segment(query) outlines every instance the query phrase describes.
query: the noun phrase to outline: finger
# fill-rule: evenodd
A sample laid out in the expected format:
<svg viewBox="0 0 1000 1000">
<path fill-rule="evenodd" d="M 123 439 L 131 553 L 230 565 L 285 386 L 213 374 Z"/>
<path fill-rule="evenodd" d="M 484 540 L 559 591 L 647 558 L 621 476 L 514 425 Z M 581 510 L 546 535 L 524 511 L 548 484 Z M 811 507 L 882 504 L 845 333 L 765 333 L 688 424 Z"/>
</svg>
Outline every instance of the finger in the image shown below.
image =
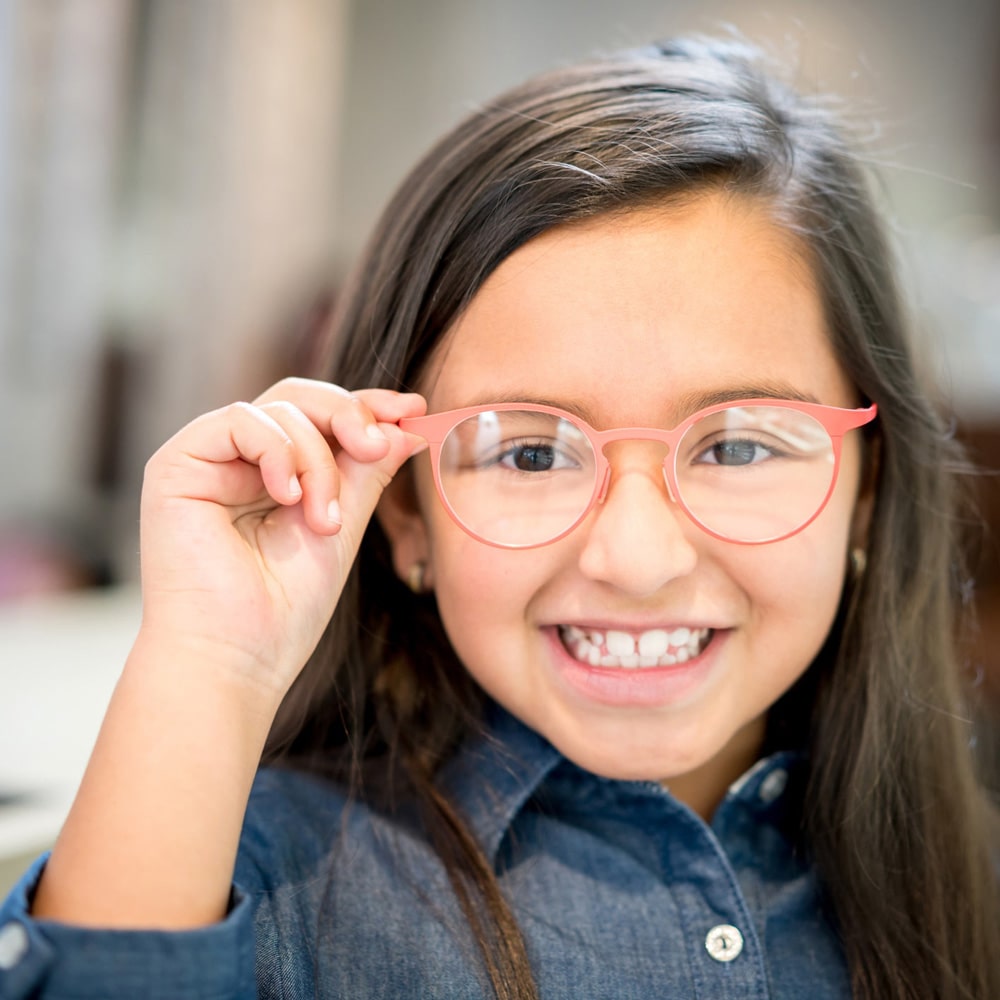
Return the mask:
<svg viewBox="0 0 1000 1000">
<path fill-rule="evenodd" d="M 375 417 L 383 433 L 387 433 L 389 426 L 398 429 L 398 422 L 406 417 L 421 416 L 427 412 L 427 400 L 419 393 L 398 393 L 391 390 L 377 389 L 358 390 L 355 395 L 369 408 Z M 427 441 L 419 435 L 407 434 L 409 441 L 408 457 L 426 449 Z"/>
<path fill-rule="evenodd" d="M 296 474 L 302 489 L 303 513 L 307 524 L 312 530 L 322 534 L 333 534 L 340 529 L 344 517 L 339 503 L 340 473 L 328 441 L 313 422 L 301 409 L 286 400 L 265 404 L 259 408 L 277 422 L 293 443 Z"/>
<path fill-rule="evenodd" d="M 426 447 L 426 442 L 418 436 L 406 433 L 394 424 L 383 424 L 383 429 L 390 444 L 389 453 L 382 459 L 373 463 L 361 463 L 345 453 L 338 455 L 338 465 L 341 476 L 340 496 L 345 512 L 350 512 L 352 519 L 358 513 L 366 523 L 374 511 L 383 492 L 406 461 L 411 457 Z"/>
<path fill-rule="evenodd" d="M 403 432 L 394 422 L 380 425 L 386 440 L 386 453 L 374 459 L 358 458 L 341 448 L 333 449 L 306 414 L 287 401 L 263 405 L 262 409 L 279 422 L 296 446 L 296 470 L 303 489 L 303 511 L 308 525 L 318 533 L 333 534 L 348 520 L 352 526 L 363 530 L 382 491 L 405 461 L 427 445 L 421 437 Z"/>
<path fill-rule="evenodd" d="M 425 409 L 426 403 L 421 394 L 381 388 L 364 388 L 352 391 L 331 382 L 297 377 L 290 377 L 281 380 L 266 390 L 254 402 L 259 405 L 269 401 L 285 399 L 295 402 L 308 411 L 308 400 L 313 399 L 322 404 L 325 398 L 332 396 L 349 399 L 356 398 L 365 402 L 380 421 L 394 422 L 403 416 L 417 415 Z"/>
<path fill-rule="evenodd" d="M 298 503 L 303 495 L 298 475 L 294 441 L 277 420 L 258 407 L 241 401 L 207 413 L 188 424 L 164 445 L 150 460 L 149 465 L 154 473 L 162 471 L 162 489 L 192 498 L 209 500 L 230 506 L 248 503 L 260 494 L 261 488 L 277 503 L 287 505 Z"/>
<path fill-rule="evenodd" d="M 353 394 L 367 405 L 378 421 L 396 423 L 402 417 L 422 415 L 426 412 L 427 405 L 425 397 L 415 392 L 398 392 L 391 389 L 357 389 Z"/>
<path fill-rule="evenodd" d="M 336 438 L 338 446 L 360 461 L 374 461 L 388 454 L 388 445 L 380 423 L 394 424 L 404 416 L 419 415 L 426 411 L 426 402 L 420 395 L 413 393 L 399 393 L 385 389 L 367 389 L 352 393 L 332 383 L 290 377 L 278 383 L 257 399 L 257 404 L 262 405 L 272 401 L 283 400 L 294 403 L 323 433 Z"/>
</svg>

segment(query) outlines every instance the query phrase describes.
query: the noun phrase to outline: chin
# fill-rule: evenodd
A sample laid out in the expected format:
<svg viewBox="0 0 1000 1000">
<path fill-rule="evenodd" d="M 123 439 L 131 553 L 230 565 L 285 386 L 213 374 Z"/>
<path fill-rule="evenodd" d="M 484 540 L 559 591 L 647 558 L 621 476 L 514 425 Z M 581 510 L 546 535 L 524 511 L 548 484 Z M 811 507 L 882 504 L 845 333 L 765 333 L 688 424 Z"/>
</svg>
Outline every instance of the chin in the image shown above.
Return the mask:
<svg viewBox="0 0 1000 1000">
<path fill-rule="evenodd" d="M 674 755 L 658 750 L 645 750 L 638 748 L 609 754 L 594 747 L 593 743 L 584 747 L 553 741 L 563 755 L 583 769 L 604 778 L 615 780 L 666 783 L 676 776 L 688 774 L 705 763 L 686 754 L 681 761 Z"/>
</svg>

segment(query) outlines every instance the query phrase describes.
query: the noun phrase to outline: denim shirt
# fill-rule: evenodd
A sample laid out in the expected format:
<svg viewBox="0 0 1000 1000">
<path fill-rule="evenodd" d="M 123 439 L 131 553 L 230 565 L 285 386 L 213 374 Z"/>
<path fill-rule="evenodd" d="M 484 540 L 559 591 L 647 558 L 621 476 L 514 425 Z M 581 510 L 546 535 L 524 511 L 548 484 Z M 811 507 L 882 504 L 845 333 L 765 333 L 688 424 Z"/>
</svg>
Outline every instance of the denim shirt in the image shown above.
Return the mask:
<svg viewBox="0 0 1000 1000">
<path fill-rule="evenodd" d="M 535 733 L 498 710 L 487 733 L 468 742 L 445 767 L 440 779 L 483 846 L 522 930 L 541 997 L 547 1000 L 674 998 L 824 1000 L 851 996 L 838 936 L 823 915 L 814 873 L 793 849 L 789 835 L 799 810 L 802 761 L 787 752 L 764 759 L 732 786 L 709 825 L 654 782 L 613 781 L 580 770 Z M 89 930 L 31 918 L 28 903 L 45 859 L 38 860 L 0 908 L 0 999 L 221 1000 L 225 998 L 479 998 L 492 996 L 478 949 L 439 860 L 415 822 L 377 812 L 360 800 L 347 804 L 343 790 L 314 776 L 263 768 L 255 781 L 241 841 L 230 908 L 226 919 L 208 928 L 179 932 Z"/>
</svg>

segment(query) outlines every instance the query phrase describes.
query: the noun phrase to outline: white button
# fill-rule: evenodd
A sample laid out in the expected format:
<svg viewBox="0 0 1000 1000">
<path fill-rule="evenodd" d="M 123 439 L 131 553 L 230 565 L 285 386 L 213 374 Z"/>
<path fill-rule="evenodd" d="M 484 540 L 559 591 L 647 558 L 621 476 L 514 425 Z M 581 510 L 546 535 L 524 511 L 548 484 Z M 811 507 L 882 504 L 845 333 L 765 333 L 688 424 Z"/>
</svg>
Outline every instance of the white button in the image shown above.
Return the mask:
<svg viewBox="0 0 1000 1000">
<path fill-rule="evenodd" d="M 10 970 L 27 954 L 29 947 L 29 941 L 27 932 L 21 924 L 16 922 L 10 922 L 0 929 L 0 970 Z"/>
<path fill-rule="evenodd" d="M 735 926 L 723 924 L 713 927 L 708 933 L 705 940 L 705 947 L 711 957 L 719 962 L 731 962 L 742 952 L 744 941 L 741 933 Z"/>
<path fill-rule="evenodd" d="M 787 784 L 788 778 L 788 774 L 786 770 L 777 768 L 768 775 L 762 782 L 758 793 L 761 800 L 765 803 L 771 803 L 783 793 Z"/>
</svg>

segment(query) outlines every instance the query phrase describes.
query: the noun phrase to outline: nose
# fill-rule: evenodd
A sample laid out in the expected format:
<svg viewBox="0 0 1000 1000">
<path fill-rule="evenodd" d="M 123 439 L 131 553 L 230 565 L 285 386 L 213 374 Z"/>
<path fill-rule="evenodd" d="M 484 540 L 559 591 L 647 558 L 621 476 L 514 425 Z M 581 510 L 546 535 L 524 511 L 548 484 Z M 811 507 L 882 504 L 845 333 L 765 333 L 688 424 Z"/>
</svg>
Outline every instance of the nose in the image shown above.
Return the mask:
<svg viewBox="0 0 1000 1000">
<path fill-rule="evenodd" d="M 687 521 L 683 512 L 670 497 L 660 467 L 645 463 L 645 467 L 631 466 L 613 472 L 602 502 L 595 506 L 588 519 L 578 530 L 587 534 L 579 560 L 580 570 L 590 578 L 604 582 L 637 597 L 653 594 L 671 580 L 691 572 L 697 563 L 697 552 L 686 531 Z"/>
</svg>

